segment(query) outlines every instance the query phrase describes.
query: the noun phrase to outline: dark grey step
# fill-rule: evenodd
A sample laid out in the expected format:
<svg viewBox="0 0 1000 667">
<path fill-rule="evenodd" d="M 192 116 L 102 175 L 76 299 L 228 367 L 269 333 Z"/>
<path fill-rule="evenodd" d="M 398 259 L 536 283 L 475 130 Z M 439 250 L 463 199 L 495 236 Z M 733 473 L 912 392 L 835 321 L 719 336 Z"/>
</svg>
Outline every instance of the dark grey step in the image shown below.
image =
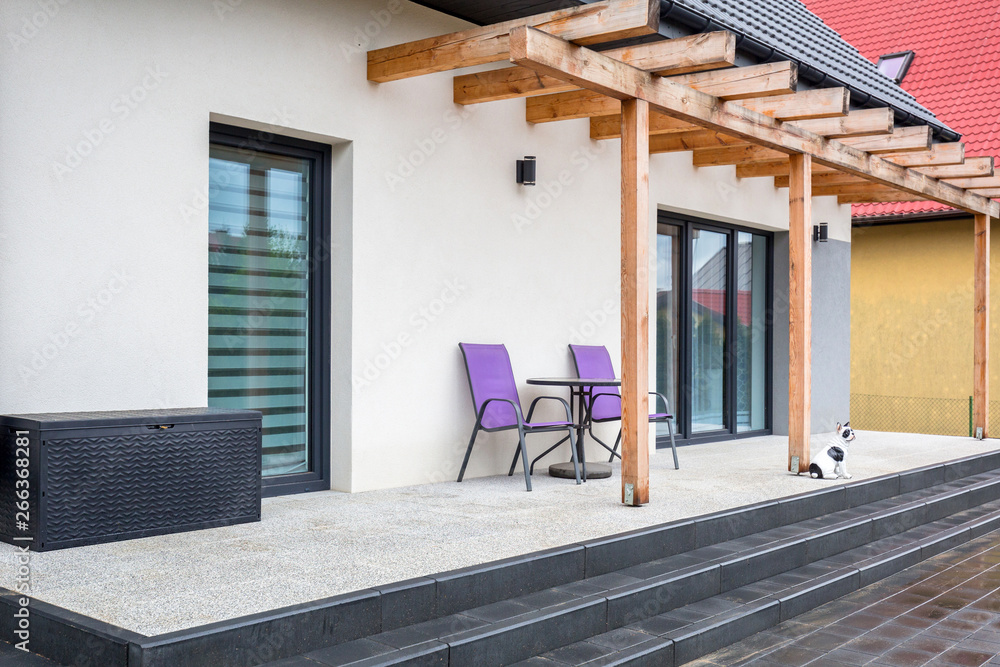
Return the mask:
<svg viewBox="0 0 1000 667">
<path fill-rule="evenodd" d="M 448 664 L 503 665 L 571 645 L 588 651 L 588 637 L 608 637 L 608 633 L 655 618 L 678 621 L 670 613 L 703 615 L 674 633 L 649 639 L 626 651 L 662 661 L 667 647 L 683 659 L 743 631 L 751 634 L 782 619 L 782 609 L 799 612 L 860 587 L 862 580 L 885 575 L 972 536 L 972 527 L 946 518 L 927 524 L 927 517 L 966 511 L 972 499 L 1000 499 L 1000 471 L 960 479 L 761 532 L 556 587 L 550 590 L 495 603 L 312 653 L 305 656 L 322 664 L 408 664 L 402 651 L 420 642 L 437 641 L 448 646 Z M 780 598 L 777 591 L 740 604 L 724 596 L 729 591 L 746 592 L 748 586 L 771 577 L 782 585 Z M 855 548 L 874 550 L 857 568 L 823 560 Z M 373 659 L 367 652 L 381 646 L 377 663 L 359 662 Z M 973 517 L 984 528 L 997 519 Z M 880 548 L 894 553 L 889 561 L 878 556 Z"/>
<path fill-rule="evenodd" d="M 823 515 L 829 512 L 852 508 L 941 484 L 958 480 L 1000 468 L 1000 451 L 963 458 L 870 479 L 842 484 L 776 500 L 764 502 L 588 541 L 581 544 L 585 547 L 585 570 L 588 577 L 624 569 L 650 560 L 649 554 L 663 557 L 722 542 Z"/>
<path fill-rule="evenodd" d="M 958 545 L 1000 528 L 1000 500 L 975 508 L 951 516 L 754 583 L 549 652 L 518 665 L 576 665 L 590 667 L 614 665 L 681 665 L 808 611 Z"/>
<path fill-rule="evenodd" d="M 57 663 L 51 661 L 35 654 L 18 649 L 9 643 L 0 640 L 0 664 L 4 667 L 57 667 Z"/>
<path fill-rule="evenodd" d="M 865 506 L 875 511 L 866 512 L 864 508 L 855 508 L 721 544 L 623 570 L 618 574 L 637 577 L 639 581 L 620 587 L 609 595 L 609 627 L 613 628 L 665 612 L 693 601 L 740 587 L 752 582 L 906 530 L 924 522 L 929 507 L 937 507 L 939 502 L 960 507 L 968 503 L 954 503 L 956 489 L 948 488 L 935 495 L 912 501 L 907 495 L 897 497 L 898 506 L 892 507 L 886 502 Z M 960 496 L 1000 498 L 1000 477 L 992 476 L 988 479 L 971 482 L 958 492 Z M 983 489 L 989 491 L 988 497 L 982 494 Z"/>
</svg>

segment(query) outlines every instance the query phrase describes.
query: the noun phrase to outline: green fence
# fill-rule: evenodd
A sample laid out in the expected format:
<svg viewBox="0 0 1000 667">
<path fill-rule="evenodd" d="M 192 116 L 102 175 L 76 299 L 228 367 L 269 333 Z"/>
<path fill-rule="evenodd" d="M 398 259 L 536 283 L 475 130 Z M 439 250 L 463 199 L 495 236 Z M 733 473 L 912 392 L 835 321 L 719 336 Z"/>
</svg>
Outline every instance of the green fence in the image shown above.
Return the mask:
<svg viewBox="0 0 1000 667">
<path fill-rule="evenodd" d="M 952 399 L 851 394 L 851 425 L 855 428 L 865 430 L 963 436 L 972 436 L 972 398 L 962 399 Z M 1000 424 L 1000 401 L 990 401 L 990 424 Z"/>
</svg>

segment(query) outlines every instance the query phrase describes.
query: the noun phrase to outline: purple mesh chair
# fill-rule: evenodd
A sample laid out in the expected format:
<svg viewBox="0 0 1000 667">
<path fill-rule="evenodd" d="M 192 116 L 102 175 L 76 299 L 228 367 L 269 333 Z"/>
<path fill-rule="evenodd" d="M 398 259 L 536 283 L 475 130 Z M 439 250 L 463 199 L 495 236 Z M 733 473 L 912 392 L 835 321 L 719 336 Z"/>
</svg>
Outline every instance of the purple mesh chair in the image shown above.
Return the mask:
<svg viewBox="0 0 1000 667">
<path fill-rule="evenodd" d="M 613 461 L 615 456 L 621 458 L 617 451 L 621 438 L 621 428 L 612 449 L 593 434 L 593 424 L 621 420 L 621 397 L 617 387 L 589 387 L 591 397 L 588 407 L 589 434 L 597 442 L 611 453 L 609 462 Z M 570 345 L 579 378 L 608 379 L 616 377 L 609 352 L 604 346 Z M 662 401 L 664 408 L 663 412 L 657 412 L 649 415 L 649 421 L 667 423 L 675 467 L 679 470 L 679 465 L 673 429 L 673 416 L 670 412 L 667 398 L 658 392 L 649 392 L 650 396 L 656 396 Z"/>
<path fill-rule="evenodd" d="M 531 491 L 530 471 L 525 441 L 525 434 L 567 431 L 571 446 L 571 452 L 577 484 L 581 482 L 577 459 L 572 417 L 568 403 L 563 398 L 548 396 L 538 397 L 531 402 L 526 420 L 523 415 L 508 353 L 504 345 L 476 344 L 459 343 L 465 362 L 476 417 L 476 421 L 464 460 L 457 481 L 462 482 L 477 434 L 480 430 L 488 432 L 517 429 L 519 441 L 508 475 L 513 475 L 519 455 L 522 460 L 527 491 Z M 531 421 L 536 404 L 543 399 L 557 400 L 565 407 L 566 421 L 536 422 Z"/>
</svg>

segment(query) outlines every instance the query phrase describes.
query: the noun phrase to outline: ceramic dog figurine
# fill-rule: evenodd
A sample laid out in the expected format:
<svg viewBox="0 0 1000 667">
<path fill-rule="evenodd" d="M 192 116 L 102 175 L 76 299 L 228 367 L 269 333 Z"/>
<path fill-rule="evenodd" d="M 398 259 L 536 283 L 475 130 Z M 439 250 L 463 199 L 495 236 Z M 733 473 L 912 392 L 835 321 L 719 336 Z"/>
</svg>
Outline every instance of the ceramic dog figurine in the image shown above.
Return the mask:
<svg viewBox="0 0 1000 667">
<path fill-rule="evenodd" d="M 848 422 L 842 426 L 838 421 L 836 437 L 832 438 L 830 443 L 814 456 L 809 467 L 809 473 L 811 477 L 820 479 L 827 478 L 833 479 L 840 478 L 848 479 L 852 478 L 847 469 L 847 461 L 849 450 L 849 444 L 856 437 Z"/>
</svg>

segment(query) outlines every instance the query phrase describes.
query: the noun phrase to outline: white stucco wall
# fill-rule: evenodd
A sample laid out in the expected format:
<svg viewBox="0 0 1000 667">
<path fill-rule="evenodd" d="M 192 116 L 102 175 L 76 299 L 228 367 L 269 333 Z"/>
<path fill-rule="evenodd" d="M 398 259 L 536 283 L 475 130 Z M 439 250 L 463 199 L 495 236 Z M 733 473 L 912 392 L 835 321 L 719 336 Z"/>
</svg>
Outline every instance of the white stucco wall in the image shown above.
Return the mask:
<svg viewBox="0 0 1000 667">
<path fill-rule="evenodd" d="M 357 491 L 454 477 L 474 419 L 457 342 L 505 342 L 518 378 L 571 373 L 568 342 L 604 344 L 618 357 L 619 231 L 618 142 L 592 142 L 586 120 L 529 126 L 520 100 L 464 108 L 453 104 L 450 72 L 380 85 L 366 81 L 364 50 L 463 28 L 459 21 L 402 0 L 59 0 L 4 0 L 0 13 L 0 255 L 0 409 L 1 413 L 205 405 L 207 392 L 207 189 L 209 120 L 224 120 L 335 144 L 332 487 Z M 773 230 L 787 229 L 787 194 L 764 179 L 738 181 L 731 167 L 694 169 L 687 154 L 653 156 L 651 205 Z M 505 472 L 514 448 L 508 433 L 481 437 L 469 468 L 470 476 Z M 514 184 L 514 160 L 526 154 L 539 156 L 537 188 Z M 849 235 L 849 208 L 816 199 L 817 214 Z M 550 439 L 536 437 L 531 450 L 540 451 Z M 523 385 L 522 402 L 539 393 Z"/>
</svg>

